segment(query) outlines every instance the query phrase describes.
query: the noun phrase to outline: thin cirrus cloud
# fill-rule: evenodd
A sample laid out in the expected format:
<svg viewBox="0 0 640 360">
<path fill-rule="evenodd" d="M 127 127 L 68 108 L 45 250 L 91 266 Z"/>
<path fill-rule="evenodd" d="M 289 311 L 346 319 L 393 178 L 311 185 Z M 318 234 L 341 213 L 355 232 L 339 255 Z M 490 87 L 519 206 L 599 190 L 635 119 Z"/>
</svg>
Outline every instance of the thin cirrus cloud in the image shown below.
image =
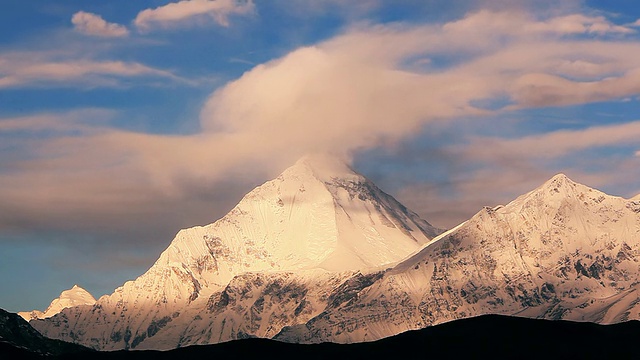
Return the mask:
<svg viewBox="0 0 640 360">
<path fill-rule="evenodd" d="M 272 176 L 306 152 L 329 151 L 350 155 L 356 152 L 397 143 L 413 136 L 426 125 L 455 126 L 460 118 L 481 120 L 492 126 L 492 115 L 517 109 L 603 101 L 637 95 L 640 90 L 633 85 L 640 67 L 640 42 L 633 37 L 611 43 L 606 37 L 629 35 L 608 20 L 582 16 L 538 18 L 526 12 L 476 12 L 449 23 L 414 26 L 397 24 L 383 25 L 358 25 L 333 38 L 315 45 L 296 49 L 281 58 L 259 65 L 212 93 L 201 112 L 202 132 L 190 135 L 158 135 L 103 128 L 79 135 L 66 135 L 40 141 L 31 149 L 34 158 L 0 176 L 0 198 L 9 199 L 15 207 L 4 212 L 13 217 L 25 214 L 24 218 L 14 220 L 11 224 L 28 224 L 35 218 L 44 221 L 53 214 L 66 214 L 51 221 L 62 227 L 66 218 L 84 218 L 87 207 L 97 208 L 117 219 L 118 210 L 132 205 L 131 199 L 151 202 L 169 199 L 176 201 L 194 197 L 194 189 L 212 188 L 230 179 L 265 178 Z M 529 161 L 491 164 L 507 167 L 501 180 L 502 189 L 525 176 L 527 182 L 550 174 L 540 170 L 564 153 Z M 469 204 L 479 204 L 487 191 L 471 192 L 496 175 L 488 170 L 484 173 L 471 171 L 450 174 L 464 193 Z M 637 134 L 637 124 L 631 122 L 627 127 L 564 135 L 570 148 L 572 136 L 581 136 L 589 147 L 603 146 L 596 142 L 606 134 L 627 142 L 632 141 L 625 133 Z M 638 158 L 630 154 L 631 159 L 615 164 L 616 176 L 634 175 L 633 164 Z M 225 193 L 240 196 L 247 189 L 244 185 L 225 187 Z M 507 99 L 507 105 L 496 108 L 484 108 L 476 104 Z M 452 163 L 464 163 L 469 152 L 452 152 Z M 568 17 L 582 26 L 558 26 L 560 19 Z M 456 143 L 465 141 L 465 128 L 457 128 Z M 546 80 L 549 76 L 563 78 L 570 83 L 557 84 Z M 494 142 L 510 149 L 510 140 L 497 138 Z M 544 141 L 522 139 L 521 144 L 532 140 L 534 146 L 544 146 Z M 441 211 L 456 211 L 443 200 Z M 602 25 L 595 32 L 590 27 L 597 21 Z M 94 218 L 80 223 L 90 226 Z M 608 84 L 616 80 L 621 88 Z M 576 88 L 580 88 L 579 96 L 573 95 Z M 473 207 L 461 207 L 473 213 Z"/>
<path fill-rule="evenodd" d="M 476 138 L 472 143 L 464 148 L 464 157 L 474 161 L 500 161 L 497 159 L 510 159 L 510 161 L 518 161 L 530 159 L 555 159 L 572 153 L 591 148 L 628 146 L 635 145 L 640 137 L 640 120 L 620 124 L 601 126 L 595 126 L 578 130 L 560 130 L 539 135 L 534 135 L 513 139 L 489 138 Z"/>
<path fill-rule="evenodd" d="M 147 31 L 157 28 L 167 28 L 185 25 L 195 23 L 206 23 L 212 21 L 221 26 L 229 26 L 229 17 L 232 15 L 244 15 L 252 13 L 255 8 L 252 0 L 183 0 L 155 8 L 142 10 L 136 17 L 134 21 L 135 26 L 142 31 Z"/>
<path fill-rule="evenodd" d="M 529 135 L 516 138 L 494 137 L 479 137 L 467 134 L 468 141 L 447 145 L 440 149 L 440 156 L 448 167 L 470 170 L 454 172 L 447 177 L 446 183 L 439 186 L 417 182 L 408 184 L 398 191 L 398 197 L 405 205 L 418 212 L 431 222 L 446 227 L 452 227 L 467 219 L 484 206 L 493 206 L 504 204 L 537 187 L 558 172 L 566 172 L 573 180 L 598 188 L 608 186 L 612 189 L 627 189 L 627 193 L 615 195 L 631 196 L 637 193 L 637 179 L 640 174 L 640 159 L 639 155 L 623 156 L 594 157 L 592 150 L 605 148 L 629 153 L 629 147 L 635 146 L 640 135 L 640 120 L 627 123 L 593 126 L 585 129 L 559 130 L 537 135 Z M 478 120 L 486 126 L 491 126 L 488 119 Z M 591 171 L 596 166 L 600 171 Z"/>
<path fill-rule="evenodd" d="M 8 118 L 0 118 L 0 134 L 9 134 L 24 131 L 28 131 L 32 133 L 43 132 L 62 133 L 89 133 L 99 131 L 98 125 L 104 124 L 106 119 L 112 116 L 112 112 L 105 109 L 83 109 L 63 113 L 39 114 Z M 88 118 L 94 121 L 88 124 L 83 123 Z"/>
<path fill-rule="evenodd" d="M 100 15 L 82 11 L 79 11 L 72 15 L 71 21 L 74 26 L 74 30 L 85 35 L 103 37 L 126 37 L 129 33 L 128 29 L 122 25 L 105 21 Z"/>
<path fill-rule="evenodd" d="M 499 11 L 481 10 L 471 16 L 444 25 L 444 30 L 448 32 L 467 32 L 471 29 L 478 31 L 484 36 L 501 32 L 506 35 L 506 30 L 510 30 L 512 35 L 545 35 L 597 34 L 601 35 L 608 34 L 632 34 L 635 30 L 625 26 L 614 24 L 603 16 L 591 16 L 583 14 L 569 14 L 536 21 L 527 12 L 515 10 L 511 11 Z M 493 38 L 494 41 L 500 38 Z"/>
<path fill-rule="evenodd" d="M 11 53 L 0 54 L 0 88 L 22 87 L 29 86 L 75 86 L 79 85 L 94 86 L 118 86 L 123 78 L 138 77 L 158 77 L 171 79 L 175 81 L 186 81 L 168 71 L 154 68 L 135 62 L 128 62 L 112 60 L 77 59 L 73 54 L 62 57 L 58 54 L 43 52 L 15 52 Z"/>
</svg>

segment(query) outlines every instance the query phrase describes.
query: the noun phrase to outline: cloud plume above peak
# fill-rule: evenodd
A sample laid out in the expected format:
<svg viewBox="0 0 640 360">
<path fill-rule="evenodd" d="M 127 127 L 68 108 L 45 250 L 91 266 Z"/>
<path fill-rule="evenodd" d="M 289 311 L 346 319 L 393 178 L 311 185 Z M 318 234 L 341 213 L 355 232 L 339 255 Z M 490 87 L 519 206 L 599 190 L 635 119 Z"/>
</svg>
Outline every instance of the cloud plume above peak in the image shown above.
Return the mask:
<svg viewBox="0 0 640 360">
<path fill-rule="evenodd" d="M 539 20 L 522 13 L 480 11 L 446 24 L 415 26 L 393 25 L 360 25 L 335 38 L 313 46 L 300 48 L 281 58 L 256 67 L 214 93 L 203 109 L 201 119 L 204 132 L 232 134 L 254 134 L 299 148 L 305 147 L 339 149 L 345 152 L 387 144 L 407 137 L 426 124 L 445 122 L 449 119 L 473 116 L 484 116 L 515 109 L 576 104 L 620 98 L 639 93 L 637 77 L 640 70 L 640 43 L 631 41 L 609 43 L 596 37 L 604 31 L 627 33 L 604 18 L 573 15 Z M 497 106 L 482 106 L 496 101 L 504 103 Z M 594 31 L 589 27 L 595 24 L 603 31 Z"/>
<path fill-rule="evenodd" d="M 489 119 L 493 116 L 519 109 L 587 103 L 637 95 L 640 69 L 640 42 L 633 38 L 616 41 L 605 40 L 609 35 L 626 36 L 630 33 L 605 19 L 597 17 L 565 15 L 548 18 L 536 18 L 525 13 L 480 11 L 448 23 L 423 25 L 392 24 L 382 25 L 358 24 L 332 39 L 296 49 L 279 58 L 257 66 L 217 90 L 208 99 L 200 112 L 201 132 L 188 135 L 159 135 L 102 127 L 78 136 L 66 135 L 40 141 L 30 149 L 35 158 L 0 174 L 0 195 L 22 209 L 12 214 L 40 212 L 63 213 L 59 206 L 66 206 L 67 213 L 85 213 L 87 203 L 107 212 L 131 205 L 127 199 L 189 199 L 194 197 L 194 189 L 211 189 L 232 179 L 265 179 L 283 169 L 305 153 L 326 151 L 349 156 L 359 151 L 389 146 L 413 137 L 424 128 L 454 126 L 459 119 Z M 247 188 L 230 186 L 227 195 L 237 199 Z M 116 71 L 128 73 L 132 68 L 119 64 Z M 135 73 L 144 73 L 152 70 L 133 67 Z M 40 187 L 45 198 L 33 196 Z M 3 189 L 12 189 L 12 194 L 2 194 Z M 117 64 L 102 64 L 111 70 Z M 72 196 L 73 201 L 56 201 Z M 20 202 L 20 194 L 30 200 Z M 36 179 L 47 179 L 46 185 Z"/>
</svg>

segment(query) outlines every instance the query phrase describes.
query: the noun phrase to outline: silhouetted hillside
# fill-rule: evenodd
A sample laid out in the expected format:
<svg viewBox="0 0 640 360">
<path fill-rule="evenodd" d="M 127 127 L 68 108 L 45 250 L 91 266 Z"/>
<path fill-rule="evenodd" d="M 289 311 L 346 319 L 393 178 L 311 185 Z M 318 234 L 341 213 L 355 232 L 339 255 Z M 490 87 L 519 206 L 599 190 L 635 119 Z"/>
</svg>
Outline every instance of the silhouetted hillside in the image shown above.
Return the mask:
<svg viewBox="0 0 640 360">
<path fill-rule="evenodd" d="M 408 332 L 373 342 L 343 345 L 328 343 L 312 345 L 292 344 L 257 338 L 238 340 L 214 345 L 194 346 L 167 351 L 151 351 L 77 352 L 77 348 L 67 348 L 75 352 L 54 356 L 58 359 L 127 359 L 136 360 L 147 359 L 226 358 L 241 359 L 269 357 L 281 360 L 290 359 L 341 359 L 390 358 L 432 359 L 438 356 L 459 358 L 526 359 L 603 359 L 618 357 L 628 359 L 640 356 L 636 342 L 640 332 L 640 322 L 633 321 L 612 325 L 528 319 L 495 315 L 486 315 L 451 322 L 420 330 Z M 43 354 L 39 349 L 48 348 L 48 339 L 37 340 L 31 335 L 21 337 L 18 333 L 16 338 L 26 338 L 29 348 Z M 26 350 L 14 348 L 10 349 L 3 343 L 2 354 L 15 354 L 23 359 Z M 19 324 L 20 331 L 32 332 Z M 31 353 L 35 357 L 45 357 Z"/>
<path fill-rule="evenodd" d="M 16 314 L 0 309 L 0 353 L 4 356 L 1 358 L 13 358 L 17 359 L 36 358 L 47 356 L 56 356 L 62 354 L 69 354 L 79 352 L 83 352 L 83 356 L 94 351 L 79 345 L 68 343 L 63 341 L 50 339 L 43 336 L 29 325 L 23 318 Z"/>
</svg>

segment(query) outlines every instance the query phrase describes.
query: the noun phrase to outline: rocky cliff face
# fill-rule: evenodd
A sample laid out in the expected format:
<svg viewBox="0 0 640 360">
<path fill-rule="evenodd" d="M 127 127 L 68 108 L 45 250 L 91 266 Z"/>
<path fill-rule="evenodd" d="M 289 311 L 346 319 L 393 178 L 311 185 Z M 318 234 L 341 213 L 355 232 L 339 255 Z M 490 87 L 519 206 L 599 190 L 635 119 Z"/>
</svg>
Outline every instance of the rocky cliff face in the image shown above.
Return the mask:
<svg viewBox="0 0 640 360">
<path fill-rule="evenodd" d="M 440 232 L 379 189 L 375 185 L 340 162 L 323 156 L 310 156 L 302 159 L 279 176 L 248 193 L 228 215 L 210 225 L 180 231 L 167 249 L 147 272 L 135 280 L 127 282 L 110 295 L 101 297 L 93 306 L 83 306 L 66 309 L 50 319 L 31 321 L 32 325 L 47 336 L 79 343 L 98 349 L 168 348 L 195 343 L 210 343 L 248 336 L 273 336 L 284 326 L 304 323 L 324 309 L 331 293 L 347 278 L 359 270 L 383 266 L 399 261 L 424 245 Z"/>
<path fill-rule="evenodd" d="M 574 320 L 611 323 L 640 318 L 639 284 L 640 272 L 640 201 L 614 197 L 573 182 L 563 175 L 558 175 L 539 188 L 520 197 L 504 207 L 485 208 L 464 224 L 438 238 L 411 257 L 386 272 L 378 280 L 363 284 L 353 296 L 340 303 L 334 303 L 306 324 L 286 328 L 275 338 L 295 342 L 319 342 L 326 341 L 351 342 L 371 340 L 456 319 L 488 313 L 506 314 L 538 318 Z"/>
</svg>

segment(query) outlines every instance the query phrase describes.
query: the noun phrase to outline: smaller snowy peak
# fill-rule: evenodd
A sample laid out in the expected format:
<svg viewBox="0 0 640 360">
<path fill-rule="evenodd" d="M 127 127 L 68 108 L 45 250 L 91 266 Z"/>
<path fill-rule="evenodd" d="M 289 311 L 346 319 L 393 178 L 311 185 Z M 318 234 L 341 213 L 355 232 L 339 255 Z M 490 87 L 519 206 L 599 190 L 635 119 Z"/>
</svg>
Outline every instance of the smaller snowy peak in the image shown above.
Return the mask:
<svg viewBox="0 0 640 360">
<path fill-rule="evenodd" d="M 631 198 L 630 200 L 635 201 L 640 201 L 640 192 L 639 194 Z"/>
<path fill-rule="evenodd" d="M 96 300 L 89 292 L 76 284 L 70 289 L 63 291 L 60 295 L 59 300 L 64 301 L 71 303 L 93 304 Z"/>
<path fill-rule="evenodd" d="M 75 285 L 70 289 L 62 291 L 59 297 L 53 300 L 47 309 L 43 312 L 36 310 L 29 312 L 19 312 L 18 314 L 26 320 L 28 321 L 36 319 L 42 319 L 51 317 L 57 314 L 66 308 L 84 305 L 92 305 L 97 301 L 88 291 L 77 285 Z"/>
<path fill-rule="evenodd" d="M 572 194 L 590 190 L 591 189 L 586 186 L 575 182 L 570 179 L 564 174 L 561 173 L 554 176 L 532 191 L 528 195 L 533 195 L 537 197 L 541 197 L 547 199 L 553 198 L 558 199 L 566 198 L 572 196 Z"/>
<path fill-rule="evenodd" d="M 564 174 L 560 173 L 548 180 L 538 187 L 503 206 L 485 207 L 478 212 L 471 220 L 481 222 L 498 215 L 521 214 L 517 216 L 523 217 L 525 213 L 537 214 L 544 217 L 557 212 L 576 215 L 597 214 L 602 215 L 614 208 L 629 207 L 624 204 L 630 200 L 607 194 L 591 187 L 573 181 Z"/>
<path fill-rule="evenodd" d="M 498 211 L 502 210 L 507 211 L 515 206 L 531 201 L 542 201 L 550 205 L 557 205 L 569 199 L 579 200 L 586 205 L 585 199 L 594 197 L 599 198 L 607 195 L 597 190 L 573 181 L 564 174 L 561 173 L 554 176 L 537 188 L 523 195 L 501 209 L 493 209 Z"/>
</svg>

